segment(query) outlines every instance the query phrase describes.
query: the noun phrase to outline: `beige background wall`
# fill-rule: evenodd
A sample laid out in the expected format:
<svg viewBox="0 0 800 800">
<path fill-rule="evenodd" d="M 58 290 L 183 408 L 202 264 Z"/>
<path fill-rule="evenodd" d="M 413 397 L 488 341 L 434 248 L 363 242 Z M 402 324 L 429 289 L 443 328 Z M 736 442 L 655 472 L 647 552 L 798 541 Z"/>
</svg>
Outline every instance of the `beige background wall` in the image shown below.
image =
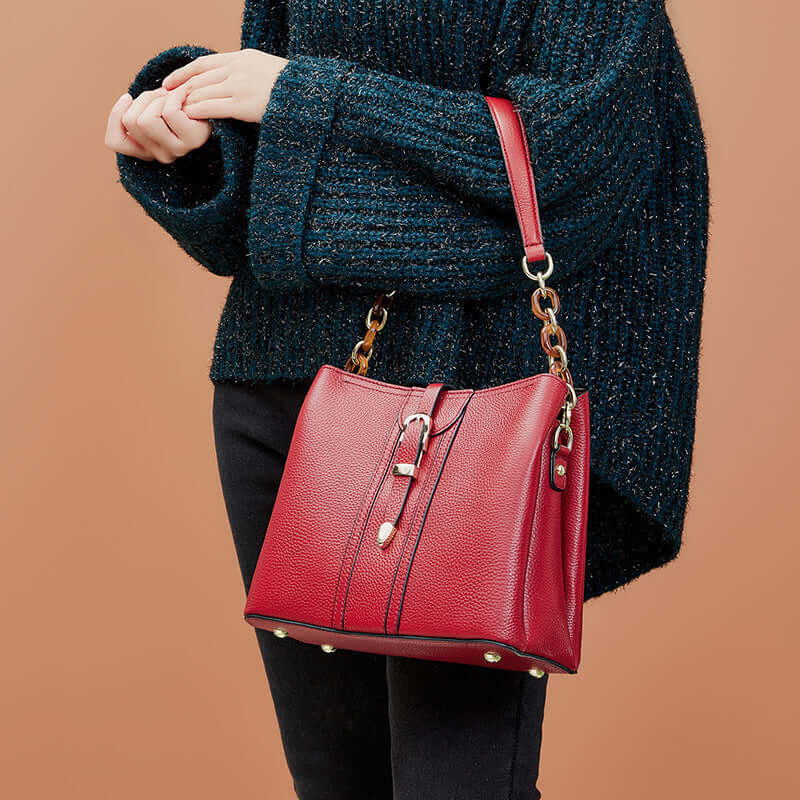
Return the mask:
<svg viewBox="0 0 800 800">
<path fill-rule="evenodd" d="M 288 798 L 292 796 L 253 632 L 241 619 L 243 594 L 219 487 L 213 449 L 207 367 L 226 284 L 191 261 L 116 183 L 115 156 L 102 145 L 107 111 L 144 60 L 169 45 L 190 42 L 227 50 L 238 47 L 240 2 L 79 1 L 14 4 L 0 34 L 3 186 L 0 214 L 3 269 L 0 317 L 0 528 L 3 537 L 0 564 L 0 792 L 12 798 Z M 796 770 L 798 559 L 797 295 L 800 290 L 797 250 L 797 4 L 787 0 L 759 3 L 724 0 L 670 0 L 669 6 L 697 91 L 710 147 L 713 207 L 696 456 L 684 547 L 679 560 L 587 606 L 581 675 L 552 679 L 546 714 L 540 785 L 546 798 L 630 799 L 792 797 L 800 788 Z"/>
</svg>

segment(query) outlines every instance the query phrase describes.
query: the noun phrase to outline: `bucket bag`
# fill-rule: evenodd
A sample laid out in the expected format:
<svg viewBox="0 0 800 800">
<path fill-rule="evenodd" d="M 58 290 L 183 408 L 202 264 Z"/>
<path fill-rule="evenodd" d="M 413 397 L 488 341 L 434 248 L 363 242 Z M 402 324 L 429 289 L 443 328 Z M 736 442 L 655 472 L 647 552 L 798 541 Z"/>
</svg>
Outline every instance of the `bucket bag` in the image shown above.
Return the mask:
<svg viewBox="0 0 800 800">
<path fill-rule="evenodd" d="M 544 247 L 528 145 L 519 110 L 506 98 L 485 96 L 502 146 L 523 244 L 522 270 L 536 284 L 531 296 L 531 311 L 542 321 L 541 344 L 550 364 L 547 371 L 500 385 L 474 390 L 434 381 L 426 386 L 405 386 L 379 381 L 365 375 L 377 333 L 386 325 L 395 291 L 380 294 L 366 316 L 367 331 L 342 367 L 322 364 L 309 388 L 296 421 L 284 469 L 245 606 L 244 619 L 253 626 L 335 652 L 337 648 L 530 672 L 531 676 L 577 672 L 581 648 L 590 457 L 589 391 L 575 388 L 568 366 L 566 337 L 557 320 L 559 296 L 546 282 L 553 272 L 553 260 Z"/>
</svg>

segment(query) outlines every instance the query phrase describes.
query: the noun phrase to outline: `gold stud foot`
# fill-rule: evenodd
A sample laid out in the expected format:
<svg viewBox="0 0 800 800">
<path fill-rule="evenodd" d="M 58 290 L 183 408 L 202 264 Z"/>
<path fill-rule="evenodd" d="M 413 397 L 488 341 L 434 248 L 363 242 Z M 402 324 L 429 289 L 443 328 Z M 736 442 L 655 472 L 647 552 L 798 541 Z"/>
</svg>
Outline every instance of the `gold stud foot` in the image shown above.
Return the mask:
<svg viewBox="0 0 800 800">
<path fill-rule="evenodd" d="M 277 628 L 272 631 L 274 635 L 275 636 L 279 638 L 284 638 L 288 637 L 288 633 L 285 629 L 279 628 Z"/>
<path fill-rule="evenodd" d="M 487 662 L 492 663 L 497 663 L 501 660 L 502 656 L 498 653 L 494 651 L 486 651 L 484 654 L 484 658 Z"/>
<path fill-rule="evenodd" d="M 334 646 L 327 644 L 322 644 L 321 649 L 324 653 L 328 654 L 336 652 L 336 648 Z"/>
<path fill-rule="evenodd" d="M 543 670 L 536 668 L 532 668 L 528 670 L 528 671 L 531 676 L 537 678 L 541 678 L 546 674 Z"/>
</svg>

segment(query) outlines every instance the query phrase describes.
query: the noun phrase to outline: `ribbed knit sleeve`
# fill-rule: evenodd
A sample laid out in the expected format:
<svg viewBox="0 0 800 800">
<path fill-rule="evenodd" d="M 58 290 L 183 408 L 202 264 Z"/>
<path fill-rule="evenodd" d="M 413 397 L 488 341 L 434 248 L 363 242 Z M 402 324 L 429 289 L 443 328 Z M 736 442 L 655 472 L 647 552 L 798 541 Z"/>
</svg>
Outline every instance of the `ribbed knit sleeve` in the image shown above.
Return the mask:
<svg viewBox="0 0 800 800">
<path fill-rule="evenodd" d="M 163 227 L 189 255 L 215 274 L 232 275 L 246 262 L 246 209 L 257 125 L 230 119 L 212 121 L 213 131 L 206 143 L 169 164 L 144 160 L 118 153 L 117 160 L 121 184 L 140 204 L 146 213 Z M 185 45 L 171 48 L 152 58 L 136 76 L 129 89 L 134 98 L 143 90 L 157 88 L 168 73 L 202 55 L 216 51 L 198 46 Z"/>
<path fill-rule="evenodd" d="M 260 130 L 252 183 L 250 253 L 255 274 L 266 285 L 316 285 L 394 288 L 404 292 L 480 298 L 504 294 L 527 285 L 520 268 L 521 247 L 499 141 L 483 94 L 507 95 L 520 109 L 527 131 L 540 203 L 546 246 L 557 262 L 557 280 L 581 268 L 619 239 L 632 213 L 646 198 L 657 171 L 662 138 L 654 108 L 659 66 L 663 60 L 665 17 L 662 0 L 628 0 L 585 2 L 542 0 L 525 38 L 532 49 L 525 72 L 513 71 L 488 90 L 447 89 L 385 73 L 355 62 L 327 56 L 295 55 L 281 72 Z M 558 61 L 561 53 L 569 53 L 569 75 Z M 560 25 L 543 28 L 543 19 L 560 19 Z"/>
<path fill-rule="evenodd" d="M 117 153 L 120 183 L 140 204 L 146 213 L 163 227 L 189 255 L 215 274 L 232 275 L 248 263 L 246 210 L 250 197 L 250 180 L 259 125 L 234 119 L 212 119 L 212 134 L 205 144 L 167 165 Z M 243 9 L 241 41 L 242 47 L 255 38 L 272 53 L 280 55 L 285 51 L 287 35 L 284 0 L 261 0 L 256 3 L 246 3 Z M 143 91 L 158 88 L 167 74 L 199 57 L 217 51 L 203 46 L 186 44 L 166 49 L 149 60 L 137 73 L 128 90 L 134 98 Z"/>
</svg>

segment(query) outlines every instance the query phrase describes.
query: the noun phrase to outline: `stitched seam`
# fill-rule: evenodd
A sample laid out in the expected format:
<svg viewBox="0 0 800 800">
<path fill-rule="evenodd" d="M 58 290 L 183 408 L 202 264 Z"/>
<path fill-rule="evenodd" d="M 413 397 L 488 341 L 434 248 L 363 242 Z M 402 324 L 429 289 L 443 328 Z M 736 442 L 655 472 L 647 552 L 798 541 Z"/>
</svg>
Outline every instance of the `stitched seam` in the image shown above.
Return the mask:
<svg viewBox="0 0 800 800">
<path fill-rule="evenodd" d="M 463 396 L 471 398 L 473 394 L 481 396 L 501 394 L 510 391 L 515 391 L 526 384 L 539 380 L 545 377 L 564 383 L 561 379 L 551 373 L 543 372 L 503 384 L 475 389 L 457 389 L 449 390 L 450 395 Z M 380 382 L 363 376 L 361 379 L 372 383 L 376 391 L 380 391 Z M 410 389 L 398 386 L 397 390 L 387 390 L 388 394 L 399 394 Z M 359 384 L 359 380 L 343 376 L 342 380 Z M 342 370 L 345 376 L 350 375 Z"/>
<path fill-rule="evenodd" d="M 404 390 L 394 390 L 380 389 L 377 387 L 372 387 L 370 391 L 378 391 L 385 394 L 394 395 L 402 395 Z M 355 384 L 356 385 L 361 385 L 361 381 L 356 380 L 347 378 L 343 378 L 343 381 Z"/>
<path fill-rule="evenodd" d="M 403 539 L 402 549 L 393 574 L 390 591 L 387 601 L 384 619 L 384 632 L 388 634 L 388 618 L 393 602 L 397 577 L 403 562 L 409 541 L 413 536 L 414 527 L 428 487 L 436 470 L 437 461 L 443 440 L 439 439 L 433 452 L 427 476 L 418 496 L 410 521 L 406 528 L 406 534 Z M 452 420 L 442 428 L 431 435 L 432 436 L 441 434 L 448 430 L 456 423 L 466 407 L 469 397 Z"/>
<path fill-rule="evenodd" d="M 344 630 L 346 611 L 350 587 L 361 546 L 378 497 L 387 477 L 391 465 L 399 446 L 399 436 L 392 426 L 384 443 L 384 451 L 387 442 L 391 436 L 395 435 L 395 441 L 393 445 L 381 479 L 375 490 L 367 513 L 361 529 L 361 533 L 353 555 L 341 610 L 341 625 Z M 407 389 L 405 398 L 401 407 L 403 414 L 408 406 L 412 393 L 412 389 Z M 373 483 L 371 480 L 365 494 L 368 492 Z M 332 612 L 332 619 L 335 612 L 335 608 Z"/>
<path fill-rule="evenodd" d="M 543 244 L 541 226 L 538 210 L 538 202 L 536 194 L 535 183 L 530 160 L 527 136 L 524 123 L 518 109 L 514 108 L 518 120 L 525 152 L 528 156 L 525 160 L 525 171 L 529 186 L 529 190 L 531 195 L 533 222 L 537 239 L 537 243 Z"/>
<path fill-rule="evenodd" d="M 331 628 L 335 628 L 335 619 L 342 576 L 350 550 L 353 535 L 370 489 L 373 485 L 375 477 L 379 471 L 384 458 L 387 444 L 394 432 L 391 428 L 387 433 L 382 450 L 382 454 L 378 461 L 371 480 L 367 484 L 364 490 L 358 512 L 354 518 L 348 538 L 347 546 L 342 556 L 336 588 L 331 609 Z M 345 381 L 349 373 L 329 365 L 321 368 L 335 369 L 343 374 L 339 377 Z M 406 389 L 406 397 L 401 407 L 405 408 L 412 391 Z M 397 445 L 396 441 L 389 456 L 389 464 Z M 358 384 L 357 380 L 352 382 Z"/>
</svg>

